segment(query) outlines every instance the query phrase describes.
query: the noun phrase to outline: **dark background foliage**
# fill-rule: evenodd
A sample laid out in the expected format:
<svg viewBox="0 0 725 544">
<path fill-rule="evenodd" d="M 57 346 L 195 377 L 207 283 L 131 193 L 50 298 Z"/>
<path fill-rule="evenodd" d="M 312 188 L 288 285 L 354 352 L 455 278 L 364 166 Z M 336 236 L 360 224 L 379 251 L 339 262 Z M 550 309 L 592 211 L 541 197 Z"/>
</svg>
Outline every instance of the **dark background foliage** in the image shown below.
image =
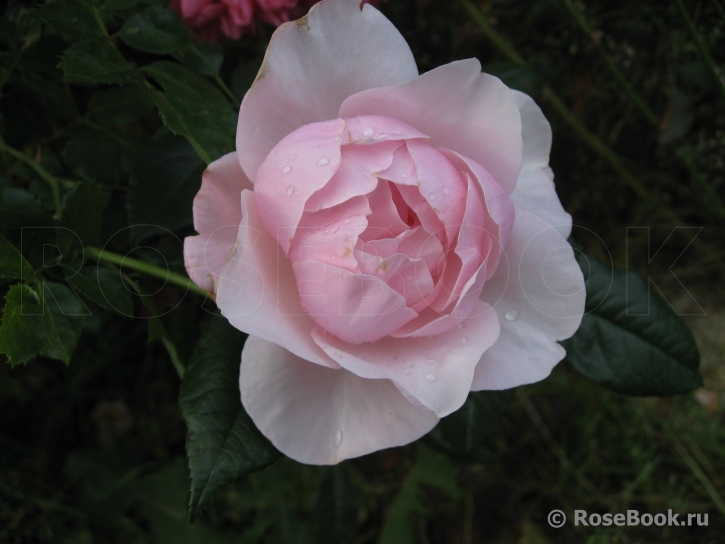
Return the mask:
<svg viewBox="0 0 725 544">
<path fill-rule="evenodd" d="M 699 346 L 704 387 L 670 398 L 624 396 L 581 378 L 576 361 L 560 364 L 548 380 L 507 393 L 475 399 L 459 416 L 480 420 L 478 441 L 464 443 L 444 426 L 422 441 L 327 468 L 303 466 L 285 459 L 220 489 L 194 524 L 189 525 L 189 473 L 185 453 L 187 403 L 179 405 L 180 373 L 196 377 L 194 349 L 201 334 L 225 327 L 204 297 L 128 267 L 120 279 L 111 263 L 78 256 L 79 245 L 101 247 L 184 275 L 181 239 L 192 232 L 190 209 L 205 163 L 232 149 L 236 107 L 254 78 L 273 28 L 218 47 L 191 39 L 163 3 L 152 0 L 58 1 L 45 5 L 13 0 L 4 4 L 0 35 L 0 230 L 11 246 L 20 247 L 21 227 L 59 225 L 78 233 L 81 240 L 37 228 L 23 234 L 24 279 L 40 273 L 50 294 L 36 304 L 49 304 L 51 322 L 35 323 L 42 334 L 17 349 L 18 360 L 0 366 L 0 542 L 15 543 L 372 543 L 548 543 L 721 542 L 725 527 L 725 413 L 723 243 L 725 159 L 724 12 L 720 1 L 500 0 L 480 1 L 388 0 L 381 8 L 408 39 L 422 73 L 452 60 L 474 56 L 509 85 L 533 95 L 555 129 L 551 163 L 561 199 L 574 218 L 573 239 L 592 256 L 650 277 L 649 287 L 685 318 Z M 708 513 L 707 527 L 548 527 L 547 514 L 556 507 L 572 518 L 573 510 Z M 22 294 L 10 271 L 0 282 L 0 294 L 8 300 Z M 66 292 L 66 280 L 81 296 L 83 308 Z M 61 255 L 43 253 L 43 243 L 58 246 Z M 155 8 L 153 21 L 139 15 Z M 152 40 L 142 31 L 153 22 Z M 244 337 L 227 337 L 234 346 Z M 85 317 L 64 316 L 68 309 Z"/>
</svg>

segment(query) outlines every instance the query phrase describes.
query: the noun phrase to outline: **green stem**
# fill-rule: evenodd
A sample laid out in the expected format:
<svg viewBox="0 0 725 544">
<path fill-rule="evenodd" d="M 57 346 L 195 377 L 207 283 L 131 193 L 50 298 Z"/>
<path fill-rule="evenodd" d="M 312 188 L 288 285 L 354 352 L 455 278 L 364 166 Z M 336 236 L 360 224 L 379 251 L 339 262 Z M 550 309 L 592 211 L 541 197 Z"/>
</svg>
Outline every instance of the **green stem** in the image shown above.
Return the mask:
<svg viewBox="0 0 725 544">
<path fill-rule="evenodd" d="M 196 285 L 187 277 L 169 270 L 138 260 L 94 247 L 83 248 L 87 254 L 100 262 L 109 263 L 141 272 L 147 275 L 155 277 L 176 285 L 201 296 L 208 297 L 209 293 Z"/>
<path fill-rule="evenodd" d="M 695 27 L 694 23 L 686 9 L 682 0 L 675 0 L 684 19 L 690 33 L 695 43 L 701 58 L 709 70 L 713 79 L 724 98 L 725 98 L 725 82 L 721 76 L 718 69 L 710 55 L 707 46 L 702 37 Z"/>
<path fill-rule="evenodd" d="M 661 203 L 622 163 L 619 157 L 581 123 L 550 86 L 544 84 L 543 96 L 557 112 L 561 117 L 588 146 L 605 160 L 616 173 L 644 200 L 654 207 L 663 216 L 676 225 L 681 225 L 682 221 L 677 214 Z M 520 67 L 528 68 L 526 61 L 495 31 L 481 11 L 469 0 L 461 0 L 462 5 L 475 21 L 486 36 L 500 52 L 512 62 Z M 697 245 L 701 251 L 710 251 L 698 242 Z"/>
<path fill-rule="evenodd" d="M 26 164 L 50 185 L 53 194 L 54 206 L 56 211 L 55 215 L 57 219 L 62 219 L 62 202 L 60 188 L 60 179 L 52 175 L 39 164 L 31 158 L 17 150 L 8 146 L 0 141 L 0 148 L 17 159 Z"/>
<path fill-rule="evenodd" d="M 188 44 L 190 49 L 202 62 L 212 74 L 212 76 L 219 87 L 234 105 L 238 106 L 238 99 L 225 83 L 222 79 L 217 71 L 208 61 L 201 51 L 192 44 Z"/>
<path fill-rule="evenodd" d="M 571 0 L 559 0 L 585 36 L 589 38 L 595 46 L 603 62 L 624 92 L 645 118 L 656 130 L 660 131 L 660 123 L 658 117 L 631 85 L 612 59 L 593 37 L 590 26 L 576 7 L 572 4 Z M 669 146 L 677 157 L 684 165 L 692 179 L 697 183 L 701 190 L 704 204 L 710 208 L 712 212 L 721 218 L 725 218 L 725 206 L 710 184 L 703 178 L 683 151 L 671 144 Z"/>
</svg>

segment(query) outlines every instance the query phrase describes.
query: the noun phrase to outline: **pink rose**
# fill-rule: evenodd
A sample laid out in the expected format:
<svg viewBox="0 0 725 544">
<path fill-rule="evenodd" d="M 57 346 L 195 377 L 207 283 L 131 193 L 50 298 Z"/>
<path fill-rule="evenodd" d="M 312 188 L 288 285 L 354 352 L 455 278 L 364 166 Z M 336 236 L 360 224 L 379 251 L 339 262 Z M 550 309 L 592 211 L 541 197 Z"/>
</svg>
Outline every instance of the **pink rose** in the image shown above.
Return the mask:
<svg viewBox="0 0 725 544">
<path fill-rule="evenodd" d="M 179 14 L 189 28 L 204 39 L 214 42 L 218 40 L 221 34 L 232 40 L 238 40 L 241 36 L 255 31 L 258 19 L 274 26 L 278 26 L 294 18 L 302 16 L 306 10 L 320 0 L 171 0 L 169 7 Z M 368 3 L 377 4 L 379 0 L 362 0 L 363 4 Z"/>
<path fill-rule="evenodd" d="M 567 238 L 572 222 L 558 201 L 548 163 L 552 131 L 532 99 L 482 72 L 476 59 L 455 62 L 419 76 L 411 51 L 394 26 L 371 5 L 360 9 L 359 0 L 323 0 L 302 23 L 282 25 L 273 37 L 257 79 L 241 104 L 236 151 L 209 165 L 194 204 L 195 226 L 200 235 L 185 239 L 186 266 L 192 280 L 215 295 L 218 307 L 234 326 L 250 334 L 242 354 L 240 385 L 243 405 L 259 429 L 284 454 L 304 463 L 329 464 L 418 439 L 465 402 L 469 391 L 504 389 L 544 379 L 566 353 L 557 341 L 570 337 L 578 328 L 584 309 L 584 283 Z"/>
</svg>

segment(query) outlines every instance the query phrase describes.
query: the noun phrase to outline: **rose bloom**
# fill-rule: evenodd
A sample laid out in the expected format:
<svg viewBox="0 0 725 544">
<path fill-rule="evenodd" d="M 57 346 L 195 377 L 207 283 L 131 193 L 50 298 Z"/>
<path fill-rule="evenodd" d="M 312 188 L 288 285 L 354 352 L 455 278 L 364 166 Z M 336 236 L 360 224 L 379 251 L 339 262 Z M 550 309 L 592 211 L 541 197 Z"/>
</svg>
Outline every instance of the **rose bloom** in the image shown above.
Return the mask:
<svg viewBox="0 0 725 544">
<path fill-rule="evenodd" d="M 278 26 L 299 16 L 320 0 L 171 0 L 169 7 L 180 15 L 189 28 L 203 38 L 209 41 L 217 41 L 221 33 L 231 40 L 238 40 L 242 35 L 255 31 L 258 19 L 274 26 Z M 363 3 L 377 4 L 379 0 L 363 0 Z"/>
<path fill-rule="evenodd" d="M 257 79 L 243 100 L 239 118 L 236 150 L 208 166 L 193 207 L 195 227 L 199 235 L 185 239 L 186 268 L 196 284 L 215 295 L 218 308 L 234 326 L 250 335 L 241 354 L 240 388 L 242 404 L 262 433 L 284 454 L 303 463 L 328 464 L 410 442 L 428 433 L 441 418 L 462 407 L 470 391 L 506 389 L 544 379 L 566 353 L 557 341 L 570 337 L 580 325 L 585 298 L 583 277 L 567 239 L 572 225 L 556 194 L 548 162 L 551 128 L 532 99 L 484 73 L 476 59 L 453 62 L 419 76 L 411 51 L 398 31 L 378 10 L 357 0 L 322 0 L 303 20 L 282 25 L 272 38 Z"/>
</svg>

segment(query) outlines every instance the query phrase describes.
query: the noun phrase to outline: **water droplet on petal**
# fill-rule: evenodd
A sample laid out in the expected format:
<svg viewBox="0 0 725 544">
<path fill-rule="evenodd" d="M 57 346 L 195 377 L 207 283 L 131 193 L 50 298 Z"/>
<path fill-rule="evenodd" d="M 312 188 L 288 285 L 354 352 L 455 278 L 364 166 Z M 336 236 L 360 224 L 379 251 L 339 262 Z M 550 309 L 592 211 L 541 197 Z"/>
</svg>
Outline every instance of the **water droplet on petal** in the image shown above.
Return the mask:
<svg viewBox="0 0 725 544">
<path fill-rule="evenodd" d="M 515 309 L 512 309 L 506 312 L 505 312 L 504 316 L 506 320 L 512 322 L 517 320 L 519 316 L 519 310 Z"/>
<path fill-rule="evenodd" d="M 431 365 L 435 363 L 435 360 L 430 358 L 426 360 L 427 364 Z"/>
<path fill-rule="evenodd" d="M 287 188 L 286 193 L 286 194 L 290 196 L 293 194 L 294 190 L 294 186 L 292 185 L 291 185 Z"/>
<path fill-rule="evenodd" d="M 324 166 L 329 164 L 329 160 L 325 157 L 321 157 L 323 158 L 320 158 L 317 164 L 319 165 L 317 166 Z"/>
<path fill-rule="evenodd" d="M 291 166 L 288 165 L 283 168 L 283 173 L 288 173 L 292 170 Z"/>
<path fill-rule="evenodd" d="M 253 128 L 253 132 L 255 133 L 259 132 L 260 128 L 260 126 L 259 125 L 255 125 Z"/>
<path fill-rule="evenodd" d="M 331 230 L 332 230 L 333 233 L 337 231 L 339 229 L 335 226 L 333 226 Z"/>
<path fill-rule="evenodd" d="M 291 154 L 289 158 L 292 160 L 296 159 L 297 157 L 297 155 L 295 154 Z"/>
<path fill-rule="evenodd" d="M 448 195 L 449 193 L 449 189 L 446 187 L 445 186 L 442 190 L 442 192 L 444 195 Z"/>
<path fill-rule="evenodd" d="M 324 230 L 323 228 L 323 233 L 329 233 L 329 229 L 325 228 Z"/>
<path fill-rule="evenodd" d="M 436 198 L 436 194 L 432 192 L 428 195 L 428 199 L 431 201 L 434 201 Z"/>
<path fill-rule="evenodd" d="M 538 357 L 534 357 L 530 359 L 530 362 L 535 364 L 540 362 L 542 360 Z"/>
<path fill-rule="evenodd" d="M 401 173 L 401 178 L 406 179 L 407 179 L 408 175 L 404 173 L 402 175 Z"/>
<path fill-rule="evenodd" d="M 428 373 L 423 377 L 429 382 L 433 382 L 436 380 L 436 376 L 432 373 Z"/>
<path fill-rule="evenodd" d="M 335 136 L 334 141 L 336 142 L 340 142 L 342 138 L 338 135 L 339 136 Z"/>
<path fill-rule="evenodd" d="M 333 441 L 334 439 L 334 444 L 335 448 L 340 446 L 342 441 L 343 435 L 342 431 L 339 429 L 337 429 L 334 434 Z"/>
<path fill-rule="evenodd" d="M 465 336 L 462 340 L 463 343 L 467 343 L 469 339 L 466 337 Z"/>
<path fill-rule="evenodd" d="M 300 196 L 301 193 L 298 191 L 295 193 L 295 196 Z"/>
<path fill-rule="evenodd" d="M 374 134 L 374 130 L 372 128 L 368 128 L 363 131 L 363 135 L 367 137 L 369 137 L 373 135 Z"/>
<path fill-rule="evenodd" d="M 382 140 L 386 140 L 388 137 L 389 136 L 385 133 L 381 133 L 378 135 L 378 139 Z"/>
<path fill-rule="evenodd" d="M 389 133 L 393 136 L 400 136 L 401 134 L 401 132 L 400 131 L 396 129 L 397 130 L 393 130 Z"/>
<path fill-rule="evenodd" d="M 411 374 L 411 370 L 410 369 L 406 369 L 403 371 L 404 375 L 409 375 Z"/>
</svg>

